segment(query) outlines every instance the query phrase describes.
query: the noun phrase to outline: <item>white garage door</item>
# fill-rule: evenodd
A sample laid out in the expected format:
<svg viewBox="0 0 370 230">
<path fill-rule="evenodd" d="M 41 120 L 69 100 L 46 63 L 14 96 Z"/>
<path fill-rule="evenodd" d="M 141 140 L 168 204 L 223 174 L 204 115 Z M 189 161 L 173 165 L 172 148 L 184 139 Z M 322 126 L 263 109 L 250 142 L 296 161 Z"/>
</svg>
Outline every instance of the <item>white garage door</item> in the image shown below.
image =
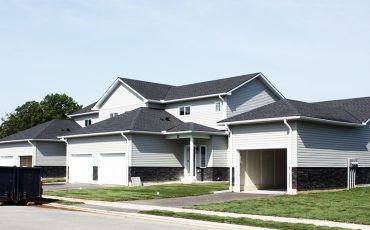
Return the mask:
<svg viewBox="0 0 370 230">
<path fill-rule="evenodd" d="M 0 159 L 0 166 L 13 166 L 15 165 L 14 162 L 13 156 L 1 156 Z"/>
<path fill-rule="evenodd" d="M 74 183 L 91 183 L 93 179 L 93 165 L 92 154 L 72 154 L 69 159 L 69 182 Z"/>
<path fill-rule="evenodd" d="M 127 167 L 125 154 L 101 154 L 100 156 L 98 174 L 98 179 L 100 184 L 108 184 L 127 185 Z"/>
</svg>

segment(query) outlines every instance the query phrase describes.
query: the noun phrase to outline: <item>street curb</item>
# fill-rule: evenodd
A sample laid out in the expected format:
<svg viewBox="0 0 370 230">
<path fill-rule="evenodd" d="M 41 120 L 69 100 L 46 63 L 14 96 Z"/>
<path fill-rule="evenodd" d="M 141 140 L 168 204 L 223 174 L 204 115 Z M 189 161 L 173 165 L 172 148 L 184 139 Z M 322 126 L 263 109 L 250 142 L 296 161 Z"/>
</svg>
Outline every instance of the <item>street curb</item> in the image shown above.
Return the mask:
<svg viewBox="0 0 370 230">
<path fill-rule="evenodd" d="M 133 217 L 142 219 L 147 220 L 154 220 L 163 222 L 181 224 L 185 225 L 194 226 L 195 225 L 199 227 L 203 226 L 208 228 L 213 227 L 215 228 L 229 230 L 229 229 L 244 230 L 248 229 L 249 230 L 267 230 L 267 228 L 263 228 L 250 226 L 246 226 L 230 224 L 213 222 L 197 220 L 187 219 L 172 217 L 157 216 L 153 215 L 136 213 L 118 212 L 90 208 L 78 207 L 71 205 L 64 205 L 53 203 L 44 205 L 55 208 L 59 208 L 71 211 L 75 210 L 76 211 L 80 211 L 93 213 L 107 215 L 122 217 Z"/>
<path fill-rule="evenodd" d="M 184 212 L 201 214 L 206 215 L 210 215 L 223 217 L 242 218 L 247 218 L 266 221 L 281 222 L 285 223 L 300 224 L 309 224 L 321 227 L 323 226 L 335 228 L 360 229 L 366 230 L 370 230 L 370 225 L 355 224 L 351 223 L 337 222 L 325 220 L 308 219 L 287 217 L 268 216 L 249 214 L 241 214 L 235 213 L 221 212 L 202 210 L 179 208 L 175 208 L 158 206 L 146 205 L 140 205 L 124 203 L 116 202 L 95 201 L 71 198 L 50 196 L 44 196 L 45 198 L 58 199 L 62 200 L 82 202 L 86 204 L 116 208 L 122 208 L 127 209 L 144 211 L 155 210 L 159 210 L 177 212 Z"/>
</svg>

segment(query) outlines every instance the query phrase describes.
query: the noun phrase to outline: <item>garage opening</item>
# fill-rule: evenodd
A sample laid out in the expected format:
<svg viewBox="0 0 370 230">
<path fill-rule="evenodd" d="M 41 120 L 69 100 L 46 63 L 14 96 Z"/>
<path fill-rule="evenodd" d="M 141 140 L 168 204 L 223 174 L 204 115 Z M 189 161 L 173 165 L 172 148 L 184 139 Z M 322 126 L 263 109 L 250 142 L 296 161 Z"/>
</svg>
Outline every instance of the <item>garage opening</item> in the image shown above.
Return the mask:
<svg viewBox="0 0 370 230">
<path fill-rule="evenodd" d="M 240 183 L 242 192 L 243 191 L 270 190 L 275 191 L 287 191 L 287 149 L 266 149 L 264 150 L 252 150 L 240 151 Z"/>
</svg>

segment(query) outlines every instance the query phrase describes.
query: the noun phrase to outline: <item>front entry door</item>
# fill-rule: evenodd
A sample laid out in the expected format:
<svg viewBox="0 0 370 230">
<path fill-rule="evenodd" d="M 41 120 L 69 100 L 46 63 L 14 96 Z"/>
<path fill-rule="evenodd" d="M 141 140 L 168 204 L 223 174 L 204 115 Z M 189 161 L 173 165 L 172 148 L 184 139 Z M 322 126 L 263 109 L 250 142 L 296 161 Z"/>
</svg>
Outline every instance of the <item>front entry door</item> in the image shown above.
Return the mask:
<svg viewBox="0 0 370 230">
<path fill-rule="evenodd" d="M 185 146 L 185 155 L 184 159 L 185 163 L 185 179 L 187 178 L 191 178 L 190 171 L 190 146 Z M 193 179 L 196 179 L 196 164 L 197 160 L 196 159 L 197 153 L 197 149 L 194 145 L 194 162 L 193 164 L 194 168 L 193 173 L 194 171 Z"/>
</svg>

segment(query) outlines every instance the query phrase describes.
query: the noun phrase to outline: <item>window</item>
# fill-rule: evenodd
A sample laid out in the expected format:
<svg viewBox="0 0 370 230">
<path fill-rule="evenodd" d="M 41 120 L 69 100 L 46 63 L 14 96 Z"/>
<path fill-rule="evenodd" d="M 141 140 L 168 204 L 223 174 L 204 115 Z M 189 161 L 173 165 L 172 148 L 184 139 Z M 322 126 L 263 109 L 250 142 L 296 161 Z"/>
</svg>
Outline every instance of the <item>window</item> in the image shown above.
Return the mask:
<svg viewBox="0 0 370 230">
<path fill-rule="evenodd" d="M 91 119 L 87 119 L 86 121 L 85 119 L 85 127 L 90 126 L 92 124 L 92 120 Z"/>
<path fill-rule="evenodd" d="M 221 110 L 221 102 L 216 102 L 215 104 L 215 108 L 216 112 L 220 112 Z"/>
<path fill-rule="evenodd" d="M 206 168 L 206 160 L 207 150 L 206 146 L 200 146 L 200 168 Z"/>
<path fill-rule="evenodd" d="M 186 115 L 190 115 L 190 106 L 182 106 L 180 107 L 179 108 L 179 112 L 180 116 Z"/>
<path fill-rule="evenodd" d="M 118 116 L 118 113 L 110 113 L 110 118 L 112 118 Z"/>
</svg>

